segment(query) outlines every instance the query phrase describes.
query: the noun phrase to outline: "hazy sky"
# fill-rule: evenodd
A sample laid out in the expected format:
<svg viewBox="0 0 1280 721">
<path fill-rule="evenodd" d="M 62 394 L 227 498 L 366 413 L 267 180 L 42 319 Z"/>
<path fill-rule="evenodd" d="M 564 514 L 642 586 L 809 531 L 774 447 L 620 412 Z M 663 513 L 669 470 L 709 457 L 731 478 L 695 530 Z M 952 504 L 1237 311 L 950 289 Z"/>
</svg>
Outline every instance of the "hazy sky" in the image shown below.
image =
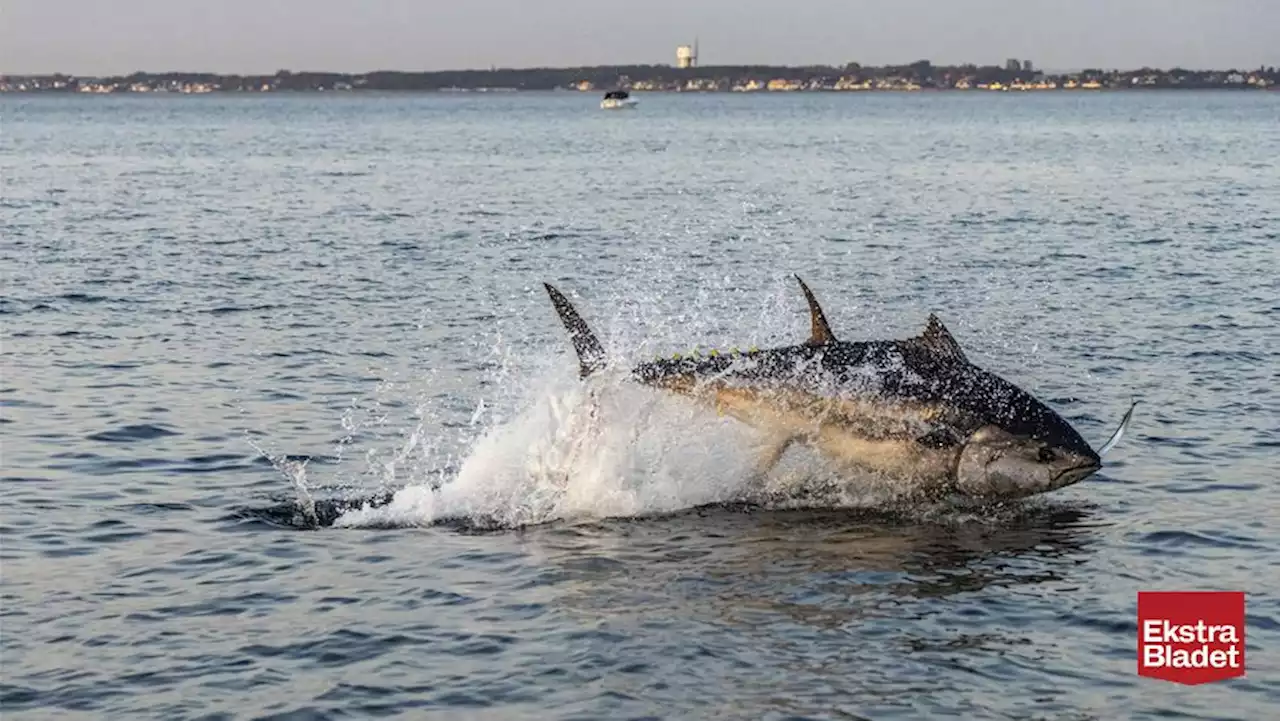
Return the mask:
<svg viewBox="0 0 1280 721">
<path fill-rule="evenodd" d="M 938 63 L 1002 63 L 1008 57 L 1028 59 L 1043 68 L 1182 66 L 1191 68 L 1280 65 L 1280 0 L 458 0 L 0 0 L 0 73 L 64 72 L 87 75 L 172 70 L 271 73 L 279 69 L 352 71 L 584 65 L 673 62 L 675 45 L 700 37 L 701 64 L 907 63 L 923 58 Z"/>
</svg>

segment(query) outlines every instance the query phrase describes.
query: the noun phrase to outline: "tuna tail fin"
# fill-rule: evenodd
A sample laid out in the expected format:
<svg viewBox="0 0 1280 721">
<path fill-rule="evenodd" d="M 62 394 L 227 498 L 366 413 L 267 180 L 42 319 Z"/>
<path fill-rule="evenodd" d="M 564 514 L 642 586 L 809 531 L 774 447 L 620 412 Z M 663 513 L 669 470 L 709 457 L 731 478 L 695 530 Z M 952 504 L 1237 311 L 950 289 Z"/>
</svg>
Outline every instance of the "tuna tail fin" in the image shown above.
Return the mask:
<svg viewBox="0 0 1280 721">
<path fill-rule="evenodd" d="M 817 300 L 809 288 L 797 274 L 796 279 L 799 283 L 808 303 L 811 317 L 811 336 L 805 345 L 824 345 L 835 341 L 834 335 Z"/>
<path fill-rule="evenodd" d="M 578 313 L 561 292 L 548 283 L 543 283 L 562 322 L 569 334 L 580 364 L 580 377 L 585 378 L 604 366 L 605 356 L 602 345 Z"/>
</svg>

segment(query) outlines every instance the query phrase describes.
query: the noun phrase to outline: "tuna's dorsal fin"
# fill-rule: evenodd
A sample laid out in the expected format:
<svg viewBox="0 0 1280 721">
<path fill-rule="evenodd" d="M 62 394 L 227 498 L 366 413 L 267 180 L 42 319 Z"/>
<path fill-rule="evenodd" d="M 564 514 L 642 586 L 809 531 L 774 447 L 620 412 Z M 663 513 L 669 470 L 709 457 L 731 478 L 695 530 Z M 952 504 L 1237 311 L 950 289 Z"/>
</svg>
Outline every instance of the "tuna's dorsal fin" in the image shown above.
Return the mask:
<svg viewBox="0 0 1280 721">
<path fill-rule="evenodd" d="M 543 283 L 562 322 L 569 334 L 580 364 L 580 377 L 585 378 L 604 365 L 605 355 L 602 345 L 569 301 L 564 297 L 562 293 L 548 283 Z"/>
<path fill-rule="evenodd" d="M 928 319 L 925 329 L 916 341 L 936 354 L 966 363 L 967 359 L 956 339 L 952 336 L 937 316 L 931 313 Z"/>
<path fill-rule="evenodd" d="M 803 280 L 797 274 L 796 278 L 800 285 L 808 303 L 811 317 L 811 336 L 805 345 L 824 345 L 836 341 L 822 310 L 815 297 Z"/>
</svg>

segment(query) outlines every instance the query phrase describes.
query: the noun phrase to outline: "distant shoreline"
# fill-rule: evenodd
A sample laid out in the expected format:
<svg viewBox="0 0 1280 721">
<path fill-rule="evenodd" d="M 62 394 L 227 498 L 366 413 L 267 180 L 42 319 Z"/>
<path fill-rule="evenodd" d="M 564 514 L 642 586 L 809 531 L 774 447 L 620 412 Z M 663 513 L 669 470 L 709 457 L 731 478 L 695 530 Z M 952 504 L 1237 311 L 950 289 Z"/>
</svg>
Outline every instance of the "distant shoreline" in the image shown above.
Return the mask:
<svg viewBox="0 0 1280 721">
<path fill-rule="evenodd" d="M 384 71 L 360 74 L 280 71 L 272 75 L 246 75 L 178 72 L 154 73 L 140 72 L 125 76 L 94 77 L 65 75 L 0 75 L 0 93 L 152 93 L 389 92 L 442 92 L 447 93 L 545 91 L 598 92 L 617 88 L 637 92 L 780 92 L 1039 91 L 1108 90 L 1280 90 L 1280 72 L 1275 68 L 1211 70 L 1162 69 L 1112 70 L 1088 69 L 1071 73 L 1046 73 L 1034 70 L 1029 62 L 1010 61 L 1004 66 L 933 66 L 926 60 L 903 66 L 862 67 L 854 62 L 844 67 L 728 66 L 677 68 L 665 65 L 651 65 L 412 72 Z"/>
</svg>

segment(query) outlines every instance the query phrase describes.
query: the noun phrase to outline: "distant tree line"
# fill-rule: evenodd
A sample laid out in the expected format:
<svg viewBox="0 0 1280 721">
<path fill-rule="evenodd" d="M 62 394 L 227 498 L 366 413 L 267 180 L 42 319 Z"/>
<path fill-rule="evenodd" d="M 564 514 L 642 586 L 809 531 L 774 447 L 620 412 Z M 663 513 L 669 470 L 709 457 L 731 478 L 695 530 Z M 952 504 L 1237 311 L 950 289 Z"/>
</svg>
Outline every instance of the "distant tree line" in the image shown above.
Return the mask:
<svg viewBox="0 0 1280 721">
<path fill-rule="evenodd" d="M 1231 86 L 1264 87 L 1280 85 L 1280 76 L 1274 66 L 1248 70 L 1220 70 L 1154 69 L 1120 70 L 1086 69 L 1072 74 L 1048 74 L 1030 69 L 1029 63 L 1015 69 L 1013 60 L 1007 66 L 973 65 L 936 66 L 924 59 L 907 65 L 868 67 L 853 62 L 843 66 L 776 66 L 764 65 L 708 66 L 680 69 L 667 65 L 633 65 L 556 68 L 506 68 L 421 72 L 381 71 L 359 74 L 279 71 L 271 76 L 178 72 L 155 73 L 139 72 L 124 76 L 89 78 L 59 74 L 43 76 L 0 76 L 0 88 L 75 91 L 85 84 L 106 85 L 127 89 L 138 86 L 155 89 L 178 86 L 204 85 L 218 91 L 314 91 L 331 90 L 420 91 L 502 89 L 525 90 L 549 90 L 576 87 L 585 82 L 594 88 L 629 87 L 640 84 L 659 89 L 680 89 L 691 84 L 724 88 L 751 82 L 763 83 L 781 78 L 806 84 L 827 82 L 842 78 L 875 81 L 889 79 L 907 81 L 925 88 L 952 88 L 962 79 L 972 84 L 1078 80 L 1093 81 L 1109 87 L 1205 88 Z"/>
</svg>

